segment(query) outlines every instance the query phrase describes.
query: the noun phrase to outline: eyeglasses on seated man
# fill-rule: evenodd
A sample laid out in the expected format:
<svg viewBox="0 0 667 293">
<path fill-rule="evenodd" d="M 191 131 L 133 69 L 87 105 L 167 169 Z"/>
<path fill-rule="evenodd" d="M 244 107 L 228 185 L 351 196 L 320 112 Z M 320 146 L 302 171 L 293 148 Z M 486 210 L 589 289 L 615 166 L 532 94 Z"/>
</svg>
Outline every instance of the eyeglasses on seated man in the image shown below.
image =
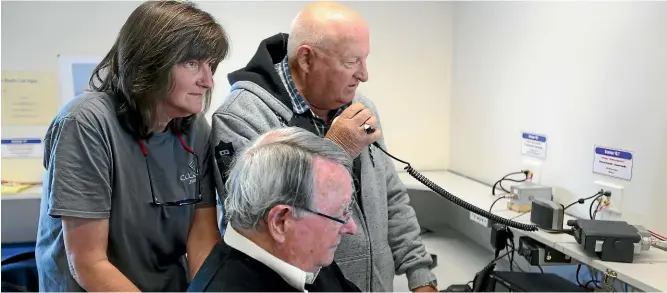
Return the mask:
<svg viewBox="0 0 667 293">
<path fill-rule="evenodd" d="M 227 224 L 223 240 L 215 246 L 194 278 L 188 291 L 206 292 L 237 291 L 273 292 L 302 291 L 317 292 L 321 291 L 360 292 L 358 287 L 346 279 L 341 270 L 334 261 L 334 254 L 344 234 L 355 234 L 357 227 L 351 216 L 359 206 L 355 204 L 353 183 L 351 175 L 352 159 L 346 152 L 331 140 L 319 137 L 309 131 L 296 127 L 288 127 L 270 131 L 250 142 L 247 148 L 236 155 L 229 172 L 224 203 L 224 208 Z"/>
</svg>

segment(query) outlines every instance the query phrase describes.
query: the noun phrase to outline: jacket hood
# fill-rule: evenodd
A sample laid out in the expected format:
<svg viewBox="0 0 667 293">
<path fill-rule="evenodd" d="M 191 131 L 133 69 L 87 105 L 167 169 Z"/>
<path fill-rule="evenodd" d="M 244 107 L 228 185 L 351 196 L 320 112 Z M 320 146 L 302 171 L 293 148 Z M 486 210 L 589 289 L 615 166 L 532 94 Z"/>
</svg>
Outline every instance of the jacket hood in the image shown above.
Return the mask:
<svg viewBox="0 0 667 293">
<path fill-rule="evenodd" d="M 291 108 L 291 102 L 289 94 L 285 88 L 281 79 L 275 69 L 274 64 L 281 62 L 287 53 L 287 46 L 288 34 L 284 33 L 279 33 L 263 40 L 258 47 L 257 51 L 245 67 L 228 74 L 228 82 L 233 86 L 235 82 L 244 81 L 249 81 L 254 83 L 261 87 L 273 95 L 286 105 Z"/>
</svg>

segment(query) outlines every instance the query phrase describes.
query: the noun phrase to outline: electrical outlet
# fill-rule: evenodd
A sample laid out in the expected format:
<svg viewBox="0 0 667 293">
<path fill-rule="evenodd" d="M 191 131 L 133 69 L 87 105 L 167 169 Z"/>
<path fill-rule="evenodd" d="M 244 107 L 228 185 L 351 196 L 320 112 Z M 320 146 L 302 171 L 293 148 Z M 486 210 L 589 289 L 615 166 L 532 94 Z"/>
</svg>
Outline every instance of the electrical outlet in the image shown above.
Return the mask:
<svg viewBox="0 0 667 293">
<path fill-rule="evenodd" d="M 611 192 L 611 196 L 609 198 L 609 202 L 610 200 L 609 206 L 604 209 L 608 209 L 618 215 L 612 215 L 615 217 L 619 217 L 622 212 L 623 202 L 623 186 L 622 186 L 608 182 L 600 181 L 595 181 L 594 183 L 597 189 L 602 189 Z"/>
<path fill-rule="evenodd" d="M 542 161 L 537 160 L 532 158 L 524 158 L 522 162 L 522 170 L 530 170 L 533 174 L 533 176 L 531 181 L 538 184 L 541 184 L 542 166 Z"/>
<path fill-rule="evenodd" d="M 616 211 L 616 210 L 608 208 L 606 208 L 596 214 L 596 220 L 617 221 L 622 221 L 621 214 L 621 213 Z"/>
</svg>

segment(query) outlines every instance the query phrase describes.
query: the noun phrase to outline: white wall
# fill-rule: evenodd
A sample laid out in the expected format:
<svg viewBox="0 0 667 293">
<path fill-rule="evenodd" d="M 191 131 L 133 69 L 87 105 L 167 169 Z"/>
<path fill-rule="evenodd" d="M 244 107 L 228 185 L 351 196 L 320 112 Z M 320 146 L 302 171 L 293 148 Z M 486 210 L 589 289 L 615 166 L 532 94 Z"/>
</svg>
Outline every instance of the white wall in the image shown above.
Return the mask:
<svg viewBox="0 0 667 293">
<path fill-rule="evenodd" d="M 623 218 L 633 223 L 640 223 L 663 233 L 667 232 L 667 218 L 663 209 L 667 204 L 665 176 L 667 172 L 667 79 L 667 3 L 663 2 L 459 2 L 454 4 L 451 122 L 450 166 L 452 170 L 491 183 L 508 173 L 521 168 L 520 131 L 543 133 L 548 136 L 547 157 L 542 169 L 542 183 L 556 187 L 555 197 L 565 202 L 596 193 L 593 180 L 603 180 L 624 186 Z M 592 173 L 593 149 L 594 144 L 634 151 L 633 180 L 625 181 Z M 578 216 L 587 217 L 587 205 L 576 205 Z"/>
<path fill-rule="evenodd" d="M 349 2 L 349 6 L 355 9 L 367 19 L 371 30 L 371 54 L 368 61 L 370 80 L 360 88 L 379 108 L 386 138 L 391 152 L 420 169 L 445 169 L 448 165 L 448 130 L 449 89 L 451 58 L 451 4 L 438 2 Z M 56 54 L 101 57 L 109 50 L 123 22 L 140 2 L 110 1 L 38 2 L 24 1 L 8 2 L 2 1 L 2 70 L 44 71 L 58 73 Z M 229 33 L 231 41 L 231 55 L 220 66 L 215 77 L 216 85 L 212 108 L 216 108 L 229 90 L 226 74 L 245 65 L 256 49 L 261 40 L 278 32 L 288 32 L 291 20 L 307 2 L 260 1 L 236 2 L 206 2 L 200 3 L 200 7 L 214 15 Z"/>
</svg>

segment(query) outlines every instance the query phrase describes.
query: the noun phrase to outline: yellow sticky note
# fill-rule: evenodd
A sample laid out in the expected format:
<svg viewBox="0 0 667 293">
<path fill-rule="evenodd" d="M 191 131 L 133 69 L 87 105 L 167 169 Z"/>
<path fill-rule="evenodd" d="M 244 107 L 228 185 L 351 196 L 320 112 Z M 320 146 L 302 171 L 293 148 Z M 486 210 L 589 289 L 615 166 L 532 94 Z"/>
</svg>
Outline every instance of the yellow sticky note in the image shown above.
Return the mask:
<svg viewBox="0 0 667 293">
<path fill-rule="evenodd" d="M 2 195 L 6 195 L 17 194 L 23 191 L 32 187 L 32 185 L 19 185 L 3 184 L 1 190 Z"/>
<path fill-rule="evenodd" d="M 2 126 L 13 125 L 27 126 L 32 125 L 48 125 L 59 108 L 58 104 L 56 79 L 54 74 L 50 73 L 14 72 L 2 71 L 2 92 L 1 96 L 2 118 Z"/>
</svg>

